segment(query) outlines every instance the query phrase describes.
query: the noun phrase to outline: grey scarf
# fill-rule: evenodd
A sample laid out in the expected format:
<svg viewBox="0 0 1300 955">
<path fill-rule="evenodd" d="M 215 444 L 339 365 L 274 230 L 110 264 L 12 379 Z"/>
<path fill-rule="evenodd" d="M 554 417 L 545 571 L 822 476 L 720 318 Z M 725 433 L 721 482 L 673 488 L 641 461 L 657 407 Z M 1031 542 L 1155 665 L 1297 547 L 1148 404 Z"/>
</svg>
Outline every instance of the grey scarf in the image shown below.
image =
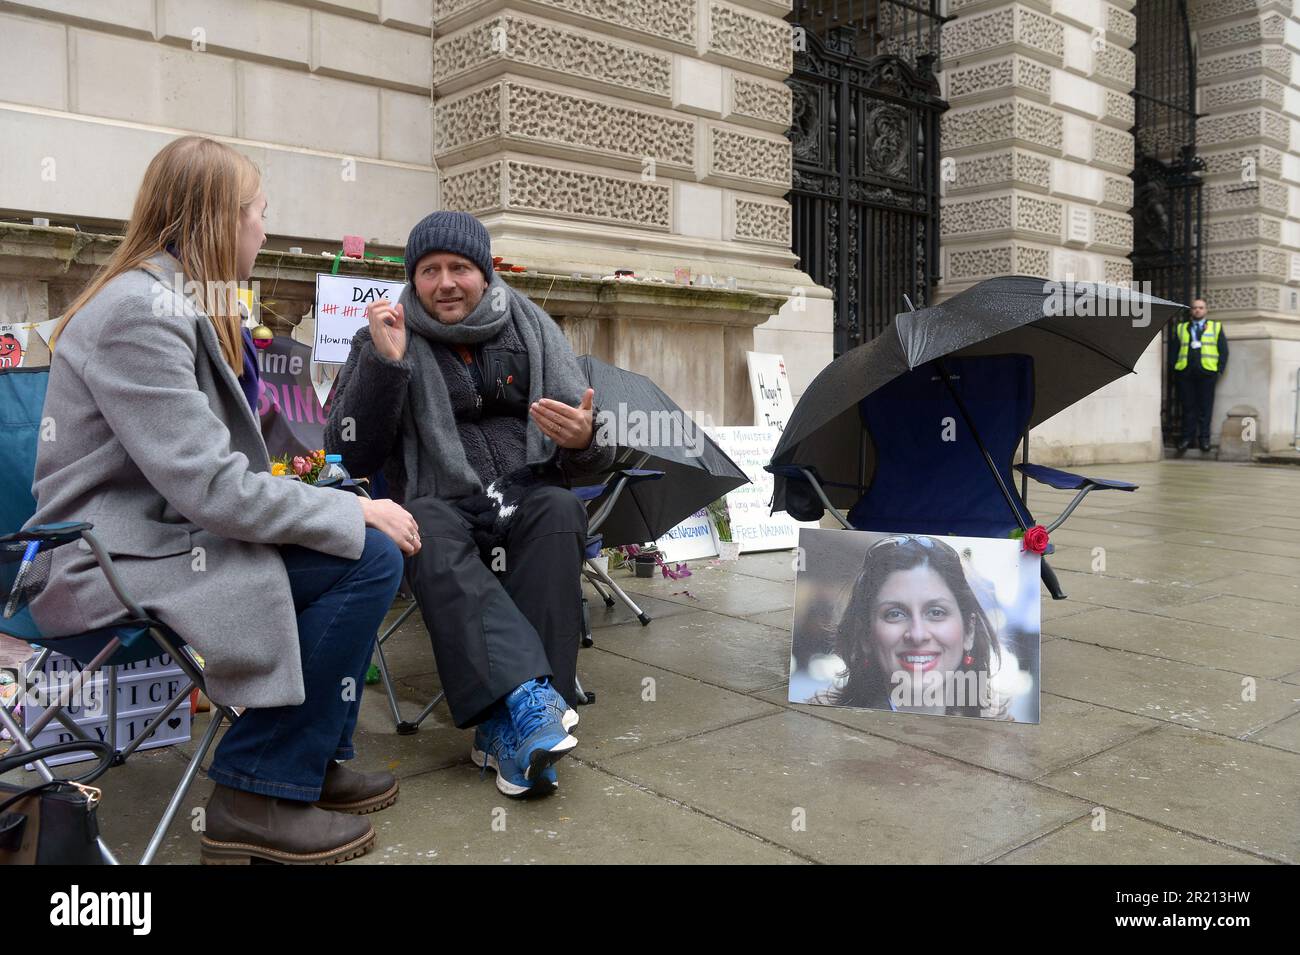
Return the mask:
<svg viewBox="0 0 1300 955">
<path fill-rule="evenodd" d="M 481 301 L 459 324 L 443 325 L 425 311 L 409 282 L 400 296 L 408 332 L 407 360 L 411 367 L 408 398 L 402 414 L 403 454 L 407 499 L 430 495 L 446 500 L 483 493 L 482 483 L 469 463 L 459 436 L 446 385 L 433 350 L 438 345 L 480 345 L 493 340 L 510 320 L 529 355 L 530 404 L 545 396 L 577 406 L 586 387 L 585 378 L 559 328 L 540 307 L 505 283 L 495 271 Z M 553 459 L 557 447 L 529 418 L 526 433 L 526 457 L 528 464 L 545 464 Z"/>
</svg>

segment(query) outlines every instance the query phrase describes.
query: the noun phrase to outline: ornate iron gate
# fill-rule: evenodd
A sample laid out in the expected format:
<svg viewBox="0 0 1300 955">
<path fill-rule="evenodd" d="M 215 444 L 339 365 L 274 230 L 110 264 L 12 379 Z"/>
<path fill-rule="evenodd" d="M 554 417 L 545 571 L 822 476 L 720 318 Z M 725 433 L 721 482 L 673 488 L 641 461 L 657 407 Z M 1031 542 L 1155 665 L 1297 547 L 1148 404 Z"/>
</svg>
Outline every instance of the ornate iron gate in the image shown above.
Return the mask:
<svg viewBox="0 0 1300 955">
<path fill-rule="evenodd" d="M 1206 164 L 1196 153 L 1196 58 L 1192 47 L 1185 0 L 1143 0 L 1134 7 L 1137 20 L 1135 115 L 1134 226 L 1133 275 L 1136 282 L 1149 282 L 1153 294 L 1185 304 L 1202 295 L 1202 181 L 1199 174 Z M 1166 445 L 1174 442 L 1178 428 L 1179 411 L 1171 369 L 1176 355 L 1176 340 L 1171 327 L 1162 332 L 1166 359 L 1163 366 L 1162 428 Z"/>
<path fill-rule="evenodd" d="M 793 91 L 793 181 L 789 198 L 793 208 L 793 249 L 804 272 L 834 292 L 834 348 L 836 356 L 880 334 L 903 308 L 905 293 L 918 308 L 929 303 L 937 274 L 938 253 L 939 115 L 946 109 L 935 77 L 942 17 L 937 13 L 938 0 L 847 0 L 796 0 L 792 14 L 795 30 L 794 75 L 786 81 Z"/>
</svg>

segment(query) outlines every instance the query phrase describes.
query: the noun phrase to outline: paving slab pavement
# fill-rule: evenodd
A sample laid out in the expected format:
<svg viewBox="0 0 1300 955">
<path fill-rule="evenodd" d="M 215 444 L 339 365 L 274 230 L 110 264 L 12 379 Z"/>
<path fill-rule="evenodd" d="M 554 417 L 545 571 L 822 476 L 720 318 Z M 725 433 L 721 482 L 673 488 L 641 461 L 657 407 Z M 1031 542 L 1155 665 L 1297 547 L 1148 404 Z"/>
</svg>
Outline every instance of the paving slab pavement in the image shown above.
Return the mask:
<svg viewBox="0 0 1300 955">
<path fill-rule="evenodd" d="M 1140 483 L 1137 493 L 1092 494 L 1058 534 L 1065 602 L 1043 601 L 1042 724 L 1030 726 L 788 704 L 785 698 L 794 587 L 790 552 L 750 555 L 731 565 L 696 560 L 686 580 L 618 578 L 655 619 L 643 628 L 621 603 L 610 610 L 588 589 L 595 647 L 580 652 L 580 675 L 598 703 L 582 710 L 577 752 L 560 764 L 561 791 L 545 800 L 509 802 L 468 761 L 469 738 L 439 707 L 415 736 L 397 736 L 379 687 L 366 689 L 357 736 L 360 768 L 390 768 L 403 782 L 398 805 L 375 815 L 379 845 L 361 864 L 473 862 L 702 862 L 1291 863 L 1300 859 L 1300 514 L 1300 469 L 1168 460 L 1083 469 Z M 103 778 L 102 831 L 124 858 L 140 853 L 191 745 L 138 754 Z M 439 687 L 421 616 L 416 613 L 386 646 L 405 714 L 414 714 Z M 211 788 L 201 775 L 158 856 L 160 862 L 196 862 L 199 842 L 193 826 Z M 1070 495 L 1032 490 L 1030 503 L 1041 521 L 1068 502 Z M 1093 572 L 1094 547 L 1104 550 L 1105 570 Z"/>
</svg>

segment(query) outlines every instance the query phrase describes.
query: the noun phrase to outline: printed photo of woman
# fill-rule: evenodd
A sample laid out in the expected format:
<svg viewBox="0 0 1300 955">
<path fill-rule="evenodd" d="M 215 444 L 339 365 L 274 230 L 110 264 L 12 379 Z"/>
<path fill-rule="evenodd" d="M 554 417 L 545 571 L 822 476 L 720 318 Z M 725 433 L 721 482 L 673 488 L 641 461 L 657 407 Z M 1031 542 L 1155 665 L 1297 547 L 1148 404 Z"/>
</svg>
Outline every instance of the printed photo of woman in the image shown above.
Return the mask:
<svg viewBox="0 0 1300 955">
<path fill-rule="evenodd" d="M 1016 649 L 1004 647 L 997 622 L 1015 620 L 1014 630 L 1024 630 L 1023 621 L 1002 609 L 995 583 L 974 570 L 971 546 L 960 552 L 942 538 L 918 535 L 891 535 L 805 531 L 800 544 L 834 533 L 836 555 L 816 564 L 811 560 L 797 596 L 790 701 L 940 715 L 1013 720 L 1012 701 L 1033 688 L 1034 706 L 1020 705 L 1021 716 L 1037 720 L 1037 674 L 1022 673 Z M 981 542 L 1003 552 L 1000 565 L 1019 575 L 1013 540 Z M 851 580 L 836 587 L 831 578 L 845 573 L 846 565 L 855 571 Z M 1003 581 L 1003 592 L 1019 593 L 1018 580 Z M 845 548 L 856 551 L 861 558 L 851 566 Z"/>
</svg>

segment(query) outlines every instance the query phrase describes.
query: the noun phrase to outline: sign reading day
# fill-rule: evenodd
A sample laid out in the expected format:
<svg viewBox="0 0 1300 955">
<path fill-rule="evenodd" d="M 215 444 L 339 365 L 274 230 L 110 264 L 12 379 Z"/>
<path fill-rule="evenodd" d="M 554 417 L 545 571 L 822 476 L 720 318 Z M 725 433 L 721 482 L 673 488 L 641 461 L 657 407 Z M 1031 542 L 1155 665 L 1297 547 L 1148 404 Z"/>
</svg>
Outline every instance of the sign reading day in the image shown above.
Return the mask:
<svg viewBox="0 0 1300 955">
<path fill-rule="evenodd" d="M 770 460 L 781 433 L 774 428 L 740 427 L 718 427 L 707 430 L 710 436 L 749 478 L 750 483 L 728 493 L 726 499 L 731 522 L 733 540 L 739 542 L 741 553 L 794 548 L 798 543 L 799 527 L 818 527 L 817 522 L 805 523 L 796 522 L 783 511 L 772 515 L 773 476 L 763 468 Z"/>
<path fill-rule="evenodd" d="M 318 273 L 316 279 L 316 296 L 315 303 L 316 335 L 312 355 L 313 360 L 318 363 L 342 364 L 346 362 L 350 349 L 353 335 L 367 323 L 366 308 L 371 302 L 385 298 L 396 304 L 405 284 L 357 276 L 347 276 Z"/>
</svg>

